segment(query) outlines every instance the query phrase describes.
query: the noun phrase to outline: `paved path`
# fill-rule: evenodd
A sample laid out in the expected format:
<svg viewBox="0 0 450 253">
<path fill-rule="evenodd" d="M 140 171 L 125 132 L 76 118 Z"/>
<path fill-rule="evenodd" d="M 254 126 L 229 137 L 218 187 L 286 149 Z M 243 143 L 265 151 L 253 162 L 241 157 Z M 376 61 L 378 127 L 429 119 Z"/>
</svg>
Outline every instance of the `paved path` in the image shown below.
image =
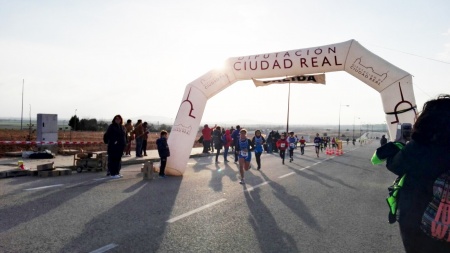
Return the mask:
<svg viewBox="0 0 450 253">
<path fill-rule="evenodd" d="M 7 178 L 0 181 L 0 252 L 171 252 L 346 252 L 403 252 L 397 224 L 389 225 L 387 221 L 388 208 L 385 201 L 388 187 L 396 177 L 383 166 L 374 166 L 369 163 L 377 142 L 366 146 L 344 146 L 344 156 L 328 156 L 323 153 L 317 159 L 312 147 L 308 147 L 304 156 L 296 152 L 292 163 L 288 161 L 283 166 L 277 154 L 262 154 L 262 170 L 256 171 L 254 157 L 252 161 L 253 168 L 246 173 L 246 185 L 240 185 L 237 165 L 231 162 L 215 164 L 213 156 L 201 156 L 189 159 L 185 174 L 181 177 L 156 178 L 152 180 L 143 180 L 139 164 L 124 166 L 121 172 L 124 177 L 120 179 L 108 179 L 101 173 L 82 173 L 66 177 L 35 178 L 29 177 Z"/>
<path fill-rule="evenodd" d="M 58 168 L 65 168 L 73 166 L 74 160 L 74 155 L 58 155 L 52 159 L 33 159 L 17 157 L 10 157 L 0 158 L 0 172 L 17 168 L 18 161 L 23 161 L 26 168 L 30 168 L 35 169 L 37 165 L 49 163 L 54 162 L 54 166 Z M 142 157 L 135 157 L 135 151 L 131 151 L 131 156 L 123 156 L 122 161 L 123 165 L 138 164 L 144 163 L 145 161 L 152 160 L 159 160 L 159 158 L 157 150 L 148 150 L 147 153 L 148 156 Z M 192 148 L 191 157 L 203 155 L 202 152 L 203 148 Z"/>
</svg>

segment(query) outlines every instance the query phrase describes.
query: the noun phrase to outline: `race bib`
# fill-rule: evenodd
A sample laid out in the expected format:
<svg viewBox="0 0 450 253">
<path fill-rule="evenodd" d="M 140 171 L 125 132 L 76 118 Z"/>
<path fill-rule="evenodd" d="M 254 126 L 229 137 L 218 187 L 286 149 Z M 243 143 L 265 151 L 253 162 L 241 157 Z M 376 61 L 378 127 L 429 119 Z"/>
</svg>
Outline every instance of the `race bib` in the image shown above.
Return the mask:
<svg viewBox="0 0 450 253">
<path fill-rule="evenodd" d="M 283 148 L 285 148 L 285 143 L 281 143 L 280 147 Z"/>
<path fill-rule="evenodd" d="M 302 144 L 299 146 L 304 147 L 305 147 L 305 144 Z"/>
<path fill-rule="evenodd" d="M 240 151 L 241 156 L 246 157 L 248 156 L 248 152 L 246 151 Z"/>
<path fill-rule="evenodd" d="M 290 148 L 295 148 L 295 144 L 294 143 L 290 143 Z"/>
<path fill-rule="evenodd" d="M 319 143 L 315 143 L 315 146 L 318 147 L 319 145 Z"/>
</svg>

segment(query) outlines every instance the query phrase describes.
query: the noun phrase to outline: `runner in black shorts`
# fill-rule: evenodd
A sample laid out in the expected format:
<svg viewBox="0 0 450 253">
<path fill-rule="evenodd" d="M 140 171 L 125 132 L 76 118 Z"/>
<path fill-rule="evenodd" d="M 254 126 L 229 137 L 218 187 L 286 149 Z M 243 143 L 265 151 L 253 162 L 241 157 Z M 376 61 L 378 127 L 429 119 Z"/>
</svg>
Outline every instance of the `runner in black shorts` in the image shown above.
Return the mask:
<svg viewBox="0 0 450 253">
<path fill-rule="evenodd" d="M 316 137 L 314 139 L 315 150 L 317 155 L 318 158 L 319 156 L 319 152 L 320 146 L 322 141 L 320 137 L 319 138 L 319 133 L 316 133 Z"/>
</svg>

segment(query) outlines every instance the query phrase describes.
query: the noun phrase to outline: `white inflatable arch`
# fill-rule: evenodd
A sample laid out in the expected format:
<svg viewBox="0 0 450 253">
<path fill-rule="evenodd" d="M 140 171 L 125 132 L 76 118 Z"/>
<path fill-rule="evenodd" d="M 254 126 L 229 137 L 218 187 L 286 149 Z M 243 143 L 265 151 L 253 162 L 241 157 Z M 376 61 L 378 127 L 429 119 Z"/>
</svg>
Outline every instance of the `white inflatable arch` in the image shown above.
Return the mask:
<svg viewBox="0 0 450 253">
<path fill-rule="evenodd" d="M 354 76 L 380 93 L 391 139 L 395 136 L 398 123 L 414 123 L 416 116 L 416 107 L 412 84 L 412 75 L 386 61 L 364 48 L 356 40 L 350 40 L 345 42 L 318 47 L 279 52 L 229 58 L 222 69 L 211 70 L 202 76 L 187 85 L 171 132 L 168 141 L 171 152 L 166 169 L 167 174 L 180 176 L 184 173 L 199 127 L 206 104 L 209 99 L 227 87 L 240 80 L 248 80 L 254 78 L 266 78 L 281 77 L 337 71 L 345 71 Z"/>
</svg>

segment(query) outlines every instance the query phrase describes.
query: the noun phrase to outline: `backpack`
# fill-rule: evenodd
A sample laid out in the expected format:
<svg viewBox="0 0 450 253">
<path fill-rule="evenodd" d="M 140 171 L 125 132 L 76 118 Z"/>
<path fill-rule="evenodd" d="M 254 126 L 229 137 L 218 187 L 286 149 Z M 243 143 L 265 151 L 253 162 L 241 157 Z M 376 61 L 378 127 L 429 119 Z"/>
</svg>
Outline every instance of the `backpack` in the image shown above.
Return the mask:
<svg viewBox="0 0 450 253">
<path fill-rule="evenodd" d="M 441 174 L 435 181 L 433 187 L 433 198 L 427 207 L 423 215 L 420 227 L 424 233 L 433 238 L 437 240 L 446 242 L 450 243 L 450 170 Z"/>
</svg>

